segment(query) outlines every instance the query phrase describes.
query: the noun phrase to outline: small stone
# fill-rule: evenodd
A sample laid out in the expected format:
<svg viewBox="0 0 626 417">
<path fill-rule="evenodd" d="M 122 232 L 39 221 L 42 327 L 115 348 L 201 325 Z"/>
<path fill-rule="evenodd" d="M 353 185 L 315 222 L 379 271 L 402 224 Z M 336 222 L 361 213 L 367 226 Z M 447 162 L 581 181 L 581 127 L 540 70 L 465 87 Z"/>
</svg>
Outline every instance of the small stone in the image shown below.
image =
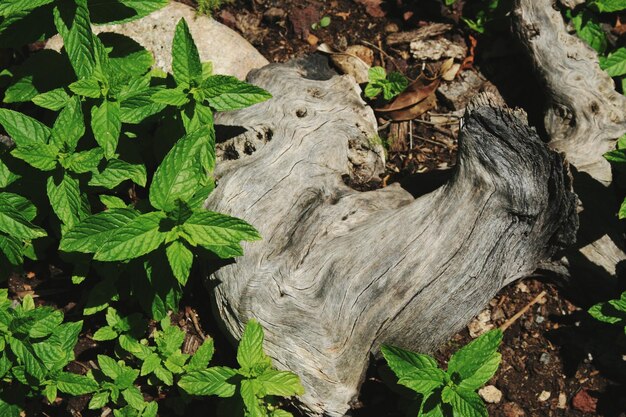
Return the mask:
<svg viewBox="0 0 626 417">
<path fill-rule="evenodd" d="M 285 10 L 277 7 L 271 7 L 263 13 L 263 18 L 266 22 L 270 23 L 274 23 L 278 21 L 283 20 L 286 16 L 287 14 Z"/>
<path fill-rule="evenodd" d="M 542 364 L 546 365 L 550 363 L 551 359 L 551 355 L 546 352 L 545 352 L 543 353 L 542 353 L 539 360 Z"/>
<path fill-rule="evenodd" d="M 510 403 L 505 403 L 502 408 L 503 414 L 504 412 L 505 417 L 525 417 L 526 415 L 524 411 L 519 404 L 518 404 L 514 402 L 508 402 Z"/>
<path fill-rule="evenodd" d="M 483 400 L 488 403 L 496 404 L 500 402 L 502 398 L 502 392 L 498 388 L 493 385 L 488 385 L 478 390 L 478 393 Z"/>
<path fill-rule="evenodd" d="M 557 408 L 561 409 L 565 409 L 567 406 L 567 398 L 565 394 L 561 392 L 560 394 L 559 392 Z"/>
<path fill-rule="evenodd" d="M 536 323 L 540 324 L 544 322 L 545 321 L 545 317 L 544 317 L 540 315 L 538 316 L 536 316 L 535 319 Z"/>
<path fill-rule="evenodd" d="M 309 34 L 307 37 L 307 42 L 311 45 L 317 45 L 318 41 L 319 43 L 319 38 L 316 36 L 310 33 Z"/>
<path fill-rule="evenodd" d="M 592 397 L 586 389 L 583 389 L 574 396 L 572 400 L 572 404 L 573 408 L 579 411 L 587 413 L 595 413 L 598 399 L 594 397 Z"/>
<path fill-rule="evenodd" d="M 491 319 L 491 314 L 488 309 L 483 311 L 473 320 L 468 324 L 468 329 L 469 333 L 472 338 L 476 338 L 481 335 L 494 328 L 494 324 L 490 323 Z"/>
<path fill-rule="evenodd" d="M 547 401 L 550 397 L 551 396 L 551 392 L 547 391 L 543 390 L 538 397 L 538 400 L 542 402 L 543 402 Z"/>
<path fill-rule="evenodd" d="M 385 27 L 384 29 L 386 33 L 395 33 L 399 32 L 399 26 L 395 23 L 388 23 Z"/>
<path fill-rule="evenodd" d="M 521 282 L 517 284 L 516 287 L 517 290 L 524 293 L 528 293 L 529 291 L 527 285 L 522 282 Z"/>
</svg>

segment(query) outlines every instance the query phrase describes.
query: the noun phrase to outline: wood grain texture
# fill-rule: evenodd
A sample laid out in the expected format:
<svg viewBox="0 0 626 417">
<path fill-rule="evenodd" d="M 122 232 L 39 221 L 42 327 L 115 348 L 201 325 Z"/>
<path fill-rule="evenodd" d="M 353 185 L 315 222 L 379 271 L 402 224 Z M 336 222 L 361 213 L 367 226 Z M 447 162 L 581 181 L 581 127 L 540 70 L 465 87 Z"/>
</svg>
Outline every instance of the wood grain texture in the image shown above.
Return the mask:
<svg viewBox="0 0 626 417">
<path fill-rule="evenodd" d="M 532 272 L 539 263 L 573 241 L 577 220 L 568 168 L 562 156 L 548 149 L 526 122 L 522 113 L 504 109 L 489 95 L 480 95 L 468 107 L 459 139 L 459 163 L 450 183 L 417 199 L 397 185 L 370 192 L 358 192 L 344 184 L 345 177 L 356 183 L 367 181 L 382 172 L 385 157 L 377 140 L 374 114 L 361 99 L 358 87 L 349 76 L 332 76 L 324 62 L 314 58 L 283 64 L 273 64 L 251 73 L 248 80 L 272 92 L 274 99 L 241 111 L 219 114 L 216 124 L 247 129 L 236 141 L 254 143 L 255 152 L 217 165 L 218 186 L 207 202 L 208 208 L 241 217 L 257 227 L 264 240 L 244 245 L 246 255 L 219 269 L 211 278 L 214 305 L 230 335 L 238 339 L 247 320 L 257 318 L 266 331 L 266 350 L 280 368 L 292 370 L 301 377 L 306 390 L 296 404 L 310 415 L 344 416 L 355 399 L 371 355 L 377 355 L 381 342 L 429 352 L 468 322 L 505 285 Z"/>
<path fill-rule="evenodd" d="M 616 140 L 626 132 L 626 97 L 616 92 L 613 81 L 599 66 L 596 52 L 574 35 L 567 33 L 563 19 L 551 0 L 516 0 L 512 15 L 514 32 L 527 52 L 547 99 L 544 124 L 550 140 L 550 146 L 564 153 L 575 169 L 574 179 L 576 192 L 580 198 L 581 226 L 576 251 L 570 251 L 566 261 L 570 268 L 570 273 L 597 276 L 601 275 L 616 276 L 616 265 L 626 260 L 626 253 L 617 218 L 615 214 L 619 206 L 613 191 L 609 188 L 612 178 L 610 165 L 602 155 L 608 151 L 614 149 Z"/>
</svg>

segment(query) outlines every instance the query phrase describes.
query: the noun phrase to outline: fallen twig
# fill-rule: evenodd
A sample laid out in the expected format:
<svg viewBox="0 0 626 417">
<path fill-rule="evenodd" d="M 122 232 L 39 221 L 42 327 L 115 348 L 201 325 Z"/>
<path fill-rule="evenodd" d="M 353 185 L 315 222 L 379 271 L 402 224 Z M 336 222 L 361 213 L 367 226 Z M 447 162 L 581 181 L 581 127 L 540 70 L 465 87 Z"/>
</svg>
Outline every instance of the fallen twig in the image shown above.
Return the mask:
<svg viewBox="0 0 626 417">
<path fill-rule="evenodd" d="M 516 321 L 528 311 L 531 307 L 542 299 L 546 294 L 545 290 L 540 293 L 524 307 L 500 326 L 500 330 L 504 332 L 508 328 Z"/>
</svg>

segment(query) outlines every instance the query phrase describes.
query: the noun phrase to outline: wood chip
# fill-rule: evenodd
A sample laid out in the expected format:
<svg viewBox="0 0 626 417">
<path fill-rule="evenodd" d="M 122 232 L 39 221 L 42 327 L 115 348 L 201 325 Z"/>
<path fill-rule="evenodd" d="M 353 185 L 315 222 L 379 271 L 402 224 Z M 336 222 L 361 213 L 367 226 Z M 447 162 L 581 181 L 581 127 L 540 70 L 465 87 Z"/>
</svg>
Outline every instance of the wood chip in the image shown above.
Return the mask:
<svg viewBox="0 0 626 417">
<path fill-rule="evenodd" d="M 409 43 L 416 40 L 423 40 L 439 36 L 451 30 L 453 26 L 450 24 L 436 23 L 432 23 L 428 25 L 412 31 L 393 33 L 388 36 L 386 40 L 387 45 L 392 46 Z"/>
</svg>

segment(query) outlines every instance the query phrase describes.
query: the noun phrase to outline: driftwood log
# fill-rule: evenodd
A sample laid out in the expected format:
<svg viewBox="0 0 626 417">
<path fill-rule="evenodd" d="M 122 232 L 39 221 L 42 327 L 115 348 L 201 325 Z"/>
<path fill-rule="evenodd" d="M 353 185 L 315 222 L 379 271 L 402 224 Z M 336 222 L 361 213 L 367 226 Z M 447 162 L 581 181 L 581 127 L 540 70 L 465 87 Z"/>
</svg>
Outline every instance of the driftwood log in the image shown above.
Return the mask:
<svg viewBox="0 0 626 417">
<path fill-rule="evenodd" d="M 513 12 L 513 30 L 527 53 L 546 98 L 544 126 L 550 140 L 550 146 L 566 155 L 567 159 L 574 167 L 574 188 L 580 200 L 581 225 L 575 250 L 569 251 L 564 262 L 570 269 L 558 271 L 567 276 L 591 277 L 595 280 L 602 276 L 613 277 L 617 274 L 616 266 L 626 259 L 626 255 L 621 228 L 615 213 L 620 205 L 610 187 L 612 177 L 610 165 L 603 157 L 604 152 L 614 149 L 616 140 L 626 132 L 626 97 L 616 92 L 613 81 L 599 66 L 596 52 L 574 35 L 568 33 L 560 12 L 554 7 L 552 0 L 516 0 Z"/>
<path fill-rule="evenodd" d="M 239 338 L 246 320 L 257 318 L 266 330 L 266 350 L 279 367 L 292 370 L 301 376 L 306 391 L 297 404 L 310 415 L 344 416 L 356 398 L 371 355 L 377 353 L 381 342 L 421 351 L 431 351 L 466 324 L 505 285 L 527 275 L 559 249 L 573 242 L 577 225 L 576 204 L 566 163 L 561 155 L 548 149 L 526 121 L 523 112 L 506 109 L 490 95 L 480 95 L 468 106 L 459 137 L 459 161 L 448 183 L 428 194 L 415 197 L 396 184 L 376 191 L 360 192 L 345 184 L 362 184 L 382 173 L 385 155 L 378 140 L 374 115 L 361 99 L 358 87 L 349 76 L 333 76 L 323 60 L 311 58 L 284 64 L 273 64 L 251 73 L 248 80 L 270 91 L 274 98 L 265 103 L 216 117 L 220 131 L 245 131 L 226 145 L 228 155 L 240 158 L 218 164 L 218 186 L 207 202 L 208 208 L 244 218 L 258 228 L 264 241 L 245 245 L 245 255 L 212 275 L 213 302 L 229 334 Z"/>
</svg>

